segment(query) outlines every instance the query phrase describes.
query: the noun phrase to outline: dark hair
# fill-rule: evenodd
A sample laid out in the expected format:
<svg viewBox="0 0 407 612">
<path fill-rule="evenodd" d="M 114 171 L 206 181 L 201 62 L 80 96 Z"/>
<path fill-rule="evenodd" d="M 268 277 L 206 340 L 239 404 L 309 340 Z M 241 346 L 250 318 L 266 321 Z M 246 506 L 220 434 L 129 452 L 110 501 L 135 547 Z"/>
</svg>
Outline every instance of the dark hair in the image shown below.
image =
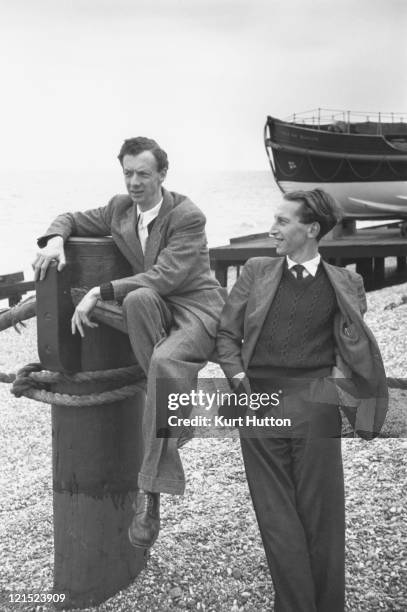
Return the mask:
<svg viewBox="0 0 407 612">
<path fill-rule="evenodd" d="M 334 227 L 343 218 L 343 213 L 337 201 L 331 195 L 319 188 L 309 191 L 304 191 L 300 190 L 296 191 L 288 192 L 283 195 L 284 199 L 290 201 L 299 201 L 302 205 L 298 213 L 301 222 L 305 224 L 309 224 L 314 222 L 318 222 L 320 226 L 320 230 L 316 238 L 318 241 Z"/>
<path fill-rule="evenodd" d="M 145 151 L 150 151 L 155 157 L 158 171 L 167 170 L 169 165 L 168 162 L 168 158 L 166 153 L 158 144 L 155 140 L 144 137 L 133 137 L 135 138 L 126 139 L 121 147 L 118 158 L 123 167 L 123 157 L 126 155 L 137 155 Z"/>
</svg>

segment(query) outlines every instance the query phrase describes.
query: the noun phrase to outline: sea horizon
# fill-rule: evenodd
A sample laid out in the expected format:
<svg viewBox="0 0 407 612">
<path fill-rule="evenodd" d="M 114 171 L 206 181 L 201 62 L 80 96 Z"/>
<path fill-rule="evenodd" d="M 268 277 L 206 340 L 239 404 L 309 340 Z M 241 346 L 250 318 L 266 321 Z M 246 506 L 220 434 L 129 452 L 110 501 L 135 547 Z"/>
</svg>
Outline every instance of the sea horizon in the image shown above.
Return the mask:
<svg viewBox="0 0 407 612">
<path fill-rule="evenodd" d="M 106 205 L 113 195 L 126 192 L 121 171 L 94 171 L 65 170 L 34 171 L 23 175 L 17 171 L 0 171 L 2 189 L 0 195 L 0 224 L 4 231 L 0 255 L 0 275 L 23 271 L 27 281 L 32 278 L 31 262 L 37 250 L 36 239 L 45 232 L 53 219 L 63 212 L 88 209 Z M 239 171 L 170 171 L 164 185 L 167 189 L 188 196 L 204 213 L 207 219 L 208 246 L 213 247 L 228 243 L 230 238 L 254 233 L 267 231 L 272 222 L 273 210 L 279 200 L 280 192 L 270 171 L 257 170 Z"/>
</svg>

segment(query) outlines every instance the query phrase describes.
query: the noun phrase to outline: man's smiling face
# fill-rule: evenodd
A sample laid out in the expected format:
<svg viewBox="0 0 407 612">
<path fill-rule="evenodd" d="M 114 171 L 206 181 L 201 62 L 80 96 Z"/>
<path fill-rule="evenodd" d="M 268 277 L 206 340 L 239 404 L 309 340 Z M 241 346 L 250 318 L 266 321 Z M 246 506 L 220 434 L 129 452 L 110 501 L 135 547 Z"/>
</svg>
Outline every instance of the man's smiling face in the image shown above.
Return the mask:
<svg viewBox="0 0 407 612">
<path fill-rule="evenodd" d="M 274 222 L 270 230 L 270 235 L 274 240 L 277 254 L 281 256 L 287 255 L 296 261 L 306 261 L 305 257 L 312 256 L 317 246 L 315 235 L 315 223 L 303 223 L 300 217 L 300 213 L 302 206 L 302 202 L 296 200 L 292 201 L 283 199 L 276 211 L 274 218 Z"/>
</svg>

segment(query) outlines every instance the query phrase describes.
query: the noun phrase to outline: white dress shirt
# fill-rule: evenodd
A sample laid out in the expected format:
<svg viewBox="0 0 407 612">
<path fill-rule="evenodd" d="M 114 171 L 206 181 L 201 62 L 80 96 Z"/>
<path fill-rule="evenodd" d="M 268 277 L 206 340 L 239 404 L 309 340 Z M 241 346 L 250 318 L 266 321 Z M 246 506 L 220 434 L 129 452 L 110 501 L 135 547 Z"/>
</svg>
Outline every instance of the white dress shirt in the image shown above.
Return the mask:
<svg viewBox="0 0 407 612">
<path fill-rule="evenodd" d="M 152 208 L 142 213 L 137 206 L 137 227 L 138 235 L 141 245 L 144 254 L 145 251 L 145 247 L 148 236 L 148 225 L 158 216 L 160 208 L 163 202 L 163 198 L 161 198 L 160 202 Z"/>
<path fill-rule="evenodd" d="M 310 275 L 315 277 L 321 258 L 319 252 L 315 257 L 307 261 L 300 264 L 304 267 L 303 276 L 305 278 Z M 289 256 L 286 256 L 287 265 L 289 270 L 292 270 L 293 266 L 298 265 L 298 262 L 293 261 Z M 292 271 L 292 274 L 295 275 L 295 271 Z"/>
</svg>

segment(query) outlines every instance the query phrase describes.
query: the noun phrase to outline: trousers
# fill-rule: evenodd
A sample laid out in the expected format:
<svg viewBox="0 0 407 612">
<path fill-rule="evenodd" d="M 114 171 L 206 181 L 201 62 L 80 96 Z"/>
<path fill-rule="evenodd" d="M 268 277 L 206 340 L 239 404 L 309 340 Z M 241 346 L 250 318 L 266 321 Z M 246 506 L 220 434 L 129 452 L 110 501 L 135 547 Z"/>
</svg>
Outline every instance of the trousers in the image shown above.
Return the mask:
<svg viewBox="0 0 407 612">
<path fill-rule="evenodd" d="M 279 389 L 281 400 L 279 406 L 270 410 L 277 417 L 290 418 L 292 426 L 286 437 L 283 432 L 263 432 L 257 436 L 252 432 L 240 431 L 240 440 L 247 479 L 275 591 L 275 612 L 344 612 L 345 572 L 344 568 L 345 536 L 344 485 L 341 451 L 341 421 L 338 408 L 308 395 L 309 383 L 287 392 L 283 381 L 276 384 L 266 385 L 269 391 Z M 251 380 L 252 390 L 259 391 L 258 384 Z M 259 390 L 266 391 L 263 384 Z"/>
<path fill-rule="evenodd" d="M 164 398 L 157 397 L 157 381 L 164 380 L 171 381 L 171 392 L 187 393 L 196 388 L 198 371 L 204 366 L 214 349 L 215 341 L 195 314 L 184 308 L 171 308 L 163 298 L 153 290 L 148 288 L 140 288 L 128 293 L 123 302 L 123 311 L 133 352 L 147 379 L 145 408 L 143 418 L 143 436 L 144 448 L 142 465 L 138 477 L 138 485 L 140 489 L 153 492 L 175 494 L 183 494 L 185 487 L 185 476 L 177 445 L 177 439 L 173 437 L 163 438 L 157 436 L 158 410 L 166 411 L 166 406 L 160 405 L 157 401 Z"/>
</svg>

